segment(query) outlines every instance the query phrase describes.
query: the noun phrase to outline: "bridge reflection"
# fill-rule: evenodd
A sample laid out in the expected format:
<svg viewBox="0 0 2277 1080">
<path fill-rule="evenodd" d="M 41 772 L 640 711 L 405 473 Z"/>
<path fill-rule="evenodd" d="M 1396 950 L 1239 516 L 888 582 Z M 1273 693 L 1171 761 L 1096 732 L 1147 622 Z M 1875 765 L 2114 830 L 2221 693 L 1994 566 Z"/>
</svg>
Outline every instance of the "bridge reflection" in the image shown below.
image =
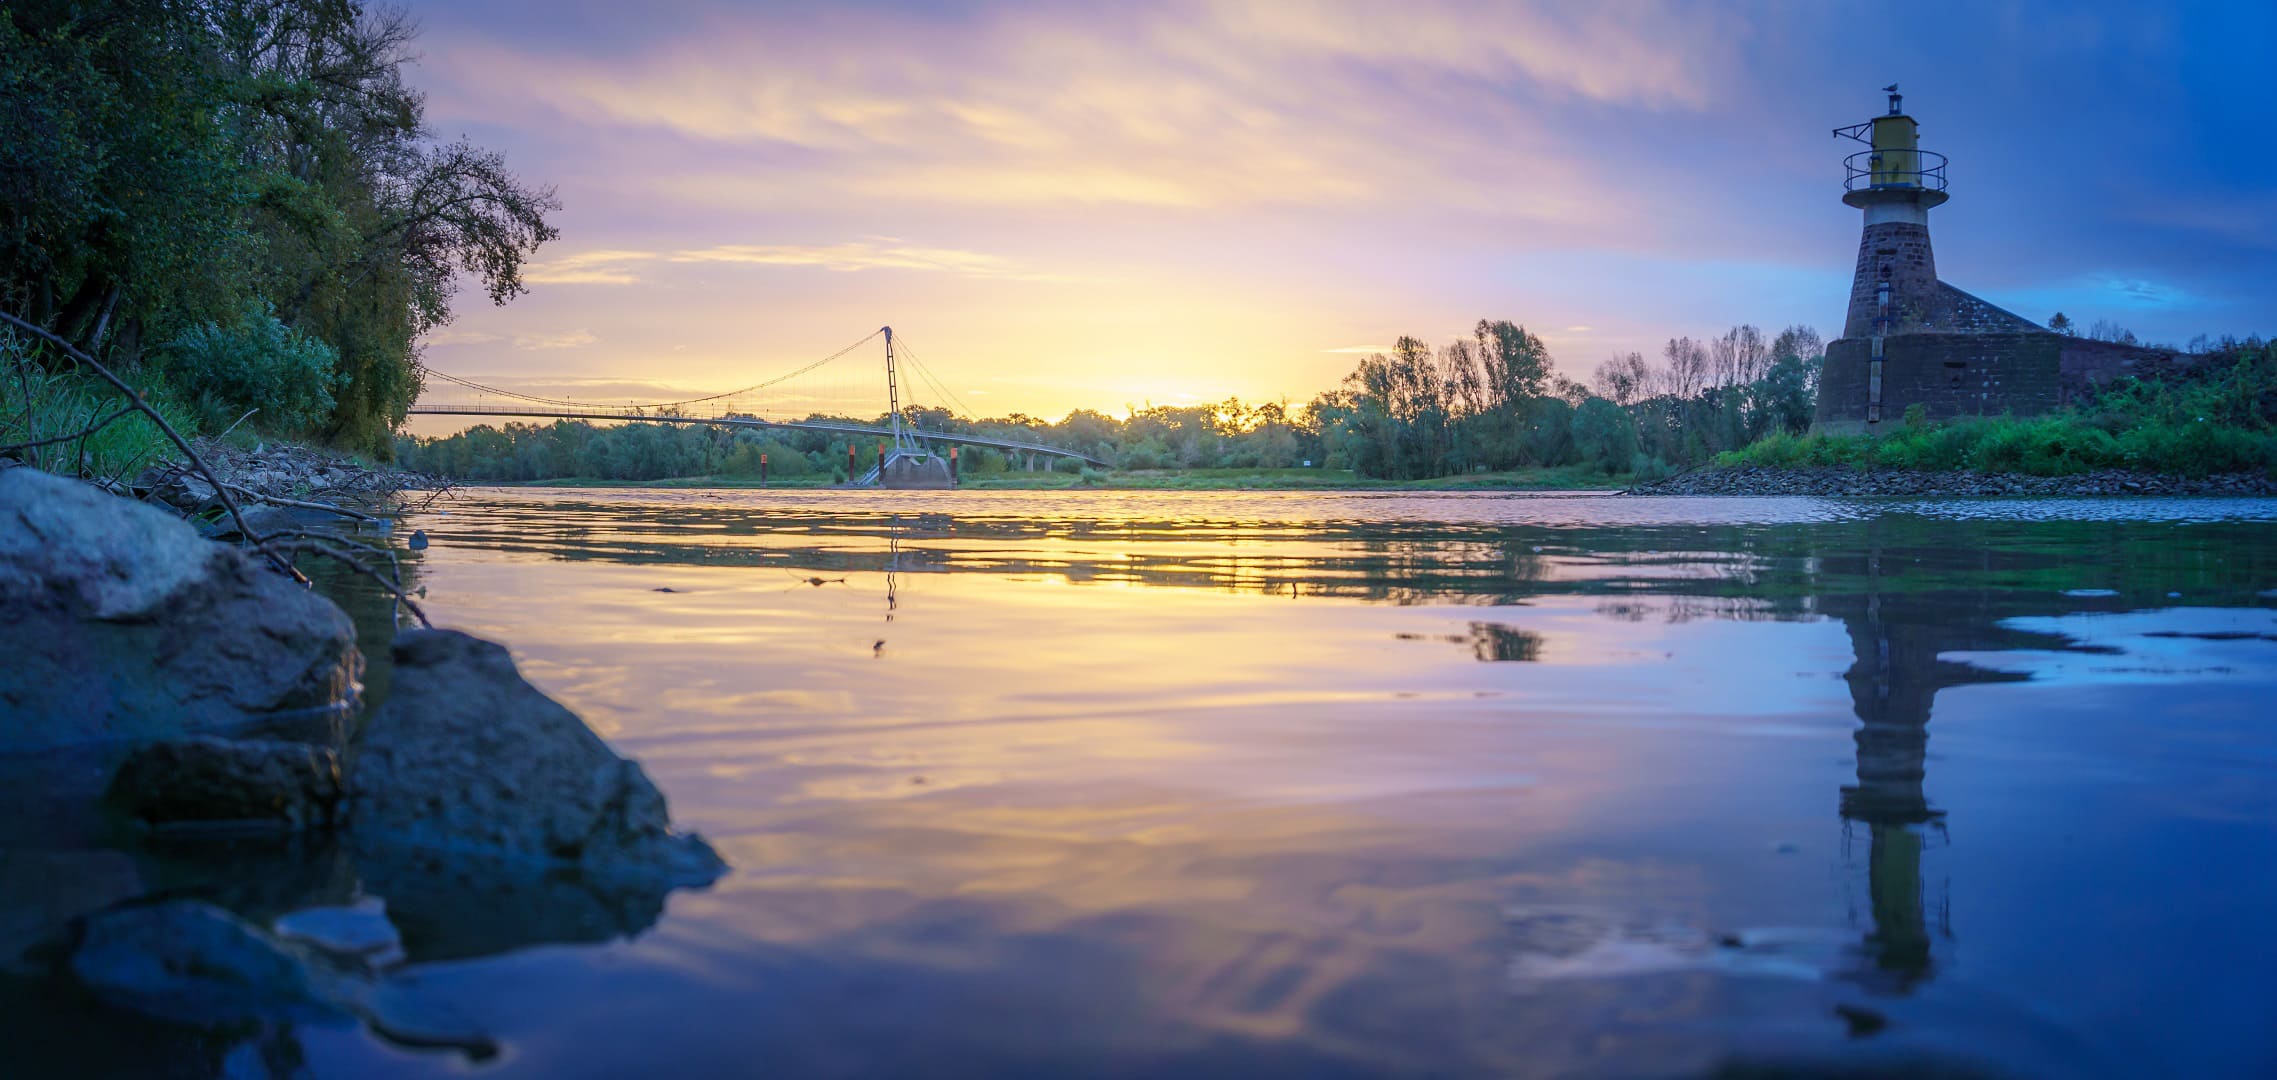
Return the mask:
<svg viewBox="0 0 2277 1080">
<path fill-rule="evenodd" d="M 2260 524 L 1922 520 L 1901 516 L 1774 525 L 1563 527 L 1434 521 L 1280 521 L 1250 517 L 1259 504 L 1180 517 L 1108 513 L 1067 498 L 988 515 L 815 508 L 789 499 L 747 506 L 740 496 L 597 500 L 568 494 L 501 495 L 505 508 L 462 513 L 428 525 L 437 542 L 541 557 L 853 577 L 885 585 L 877 639 L 886 657 L 924 631 L 923 579 L 947 573 L 1277 597 L 1282 604 L 1324 601 L 1460 609 L 1443 630 L 1412 636 L 1493 664 L 1559 662 L 1560 634 L 1525 611 L 1554 605 L 1611 620 L 1839 623 L 1848 660 L 1812 660 L 1820 674 L 1844 679 L 1852 718 L 1850 778 L 1829 799 L 1848 844 L 1844 866 L 1858 900 L 1856 936 L 1833 975 L 1880 993 L 1910 993 L 1950 963 L 1952 915 L 1935 872 L 1940 846 L 1965 836 L 1929 788 L 1930 723 L 1940 690 L 2028 678 L 1965 661 L 1960 654 L 2083 649 L 2071 639 L 2014 629 L 2014 619 L 2171 605 L 2170 592 L 2186 591 L 2194 605 L 2247 607 L 2277 570 L 2277 551 L 2249 540 Z M 2052 582 L 2076 583 L 2088 552 L 2113 595 L 2067 595 Z M 1584 605 L 1542 603 L 1558 597 L 1586 599 Z"/>
</svg>

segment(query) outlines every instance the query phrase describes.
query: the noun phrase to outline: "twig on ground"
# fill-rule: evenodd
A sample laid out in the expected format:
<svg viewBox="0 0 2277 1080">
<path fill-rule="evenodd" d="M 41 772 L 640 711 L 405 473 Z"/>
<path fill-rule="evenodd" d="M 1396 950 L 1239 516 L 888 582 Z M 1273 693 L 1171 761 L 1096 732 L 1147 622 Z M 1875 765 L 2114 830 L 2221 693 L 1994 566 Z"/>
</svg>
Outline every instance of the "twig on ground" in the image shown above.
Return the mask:
<svg viewBox="0 0 2277 1080">
<path fill-rule="evenodd" d="M 258 408 L 249 410 L 220 433 L 213 438 L 217 440 L 225 437 L 259 411 Z"/>
</svg>

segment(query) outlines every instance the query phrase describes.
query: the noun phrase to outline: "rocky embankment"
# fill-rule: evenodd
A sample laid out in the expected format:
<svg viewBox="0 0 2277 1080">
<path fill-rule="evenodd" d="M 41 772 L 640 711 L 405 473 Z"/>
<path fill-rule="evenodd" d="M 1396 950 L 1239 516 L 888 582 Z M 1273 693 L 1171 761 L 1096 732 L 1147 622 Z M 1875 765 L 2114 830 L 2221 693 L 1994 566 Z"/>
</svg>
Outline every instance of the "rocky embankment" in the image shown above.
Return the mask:
<svg viewBox="0 0 2277 1080">
<path fill-rule="evenodd" d="M 235 501 L 249 529 L 257 534 L 295 526 L 297 515 L 326 510 L 349 516 L 398 506 L 410 492 L 444 492 L 450 485 L 437 478 L 369 465 L 340 452 L 290 444 L 265 444 L 249 450 L 202 438 L 195 443 L 200 455 Z M 210 537 L 237 537 L 236 520 L 226 517 L 214 483 L 184 463 L 171 463 L 147 468 L 129 483 L 109 485 L 113 493 L 167 506 L 199 523 L 200 531 Z"/>
<path fill-rule="evenodd" d="M 372 501 L 383 500 L 407 491 L 425 491 L 444 486 L 438 479 L 390 468 L 373 467 L 343 453 L 293 444 L 265 444 L 250 450 L 208 440 L 198 440 L 199 453 L 225 482 L 263 498 L 309 498 Z"/>
<path fill-rule="evenodd" d="M 287 1031 L 294 1017 L 350 1017 L 405 1045 L 453 1047 L 480 1056 L 491 1044 L 474 1025 L 435 1010 L 417 991 L 417 965 L 545 941 L 593 941 L 646 928 L 673 888 L 709 884 L 726 866 L 701 838 L 672 830 L 664 798 L 637 764 L 616 754 L 577 717 L 524 680 L 503 647 L 447 630 L 404 630 L 391 644 L 395 667 L 390 698 L 366 717 L 356 701 L 363 662 L 351 620 L 335 605 L 164 509 L 29 468 L 0 469 L 0 786 L 0 853 L 32 849 L 50 870 L 0 891 L 0 975 L 56 981 L 111 1008 L 194 1029 Z M 245 865 L 244 837 L 277 839 L 262 868 Z M 196 855 L 199 837 L 230 836 L 226 857 Z"/>
<path fill-rule="evenodd" d="M 1700 469 L 1632 489 L 1630 493 L 1644 495 L 1920 497 L 1964 497 L 2277 496 L 2277 480 L 2260 474 L 2221 474 L 2200 478 L 2111 470 L 2056 477 L 2017 474 L 1857 468 L 1843 466 L 1772 467 L 1746 466 Z"/>
</svg>

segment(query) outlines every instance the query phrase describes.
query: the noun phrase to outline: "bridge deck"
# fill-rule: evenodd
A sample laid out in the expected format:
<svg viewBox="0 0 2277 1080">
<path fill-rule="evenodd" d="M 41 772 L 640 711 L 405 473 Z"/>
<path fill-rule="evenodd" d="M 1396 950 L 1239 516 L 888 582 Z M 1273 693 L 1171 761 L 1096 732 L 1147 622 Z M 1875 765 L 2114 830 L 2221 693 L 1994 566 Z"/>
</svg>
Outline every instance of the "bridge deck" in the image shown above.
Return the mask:
<svg viewBox="0 0 2277 1080">
<path fill-rule="evenodd" d="M 569 419 L 788 429 L 891 438 L 895 435 L 891 428 L 812 421 L 778 421 L 749 416 L 704 417 L 595 409 L 542 409 L 519 406 L 464 405 L 445 404 L 441 405 L 414 405 L 407 411 L 413 415 L 483 416 L 546 419 Z M 1091 456 L 1051 446 L 978 436 L 923 431 L 912 428 L 907 431 L 924 442 L 976 446 L 1069 458 L 1102 468 L 1108 464 Z"/>
</svg>

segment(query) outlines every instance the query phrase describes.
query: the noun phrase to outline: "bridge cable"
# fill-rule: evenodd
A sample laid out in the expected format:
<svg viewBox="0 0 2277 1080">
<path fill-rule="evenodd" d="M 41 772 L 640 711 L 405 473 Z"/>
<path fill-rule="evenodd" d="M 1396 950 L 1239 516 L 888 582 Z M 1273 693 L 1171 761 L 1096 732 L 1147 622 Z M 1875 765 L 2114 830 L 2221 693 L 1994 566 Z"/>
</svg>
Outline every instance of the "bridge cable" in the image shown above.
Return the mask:
<svg viewBox="0 0 2277 1080">
<path fill-rule="evenodd" d="M 736 390 L 676 401 L 638 403 L 625 406 L 639 409 L 666 408 L 713 401 L 756 391 L 808 373 L 842 357 L 884 332 L 881 328 L 830 355 L 780 376 Z M 619 408 L 614 404 L 548 398 L 491 387 L 429 368 L 422 364 L 420 370 L 449 382 L 487 393 L 538 403 L 586 408 Z"/>
<path fill-rule="evenodd" d="M 973 408 L 946 386 L 942 380 L 938 379 L 927 365 L 908 350 L 904 338 L 903 343 L 903 351 L 925 381 L 945 397 L 944 404 L 953 403 L 963 411 L 969 421 L 978 422 L 981 418 Z"/>
</svg>

